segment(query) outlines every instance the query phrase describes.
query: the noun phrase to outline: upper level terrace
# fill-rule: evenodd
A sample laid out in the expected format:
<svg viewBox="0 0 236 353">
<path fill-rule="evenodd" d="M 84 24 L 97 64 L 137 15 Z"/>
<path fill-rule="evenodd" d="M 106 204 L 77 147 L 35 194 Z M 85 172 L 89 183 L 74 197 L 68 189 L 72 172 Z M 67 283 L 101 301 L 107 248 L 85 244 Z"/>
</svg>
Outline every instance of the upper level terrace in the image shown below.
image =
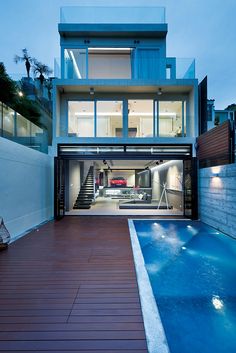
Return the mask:
<svg viewBox="0 0 236 353">
<path fill-rule="evenodd" d="M 165 7 L 153 6 L 115 6 L 110 5 L 108 6 L 69 6 L 61 7 L 60 12 L 60 23 L 63 24 L 165 24 L 166 20 Z"/>
<path fill-rule="evenodd" d="M 61 7 L 60 23 L 58 27 L 60 35 L 61 52 L 60 71 L 62 79 L 103 79 L 107 80 L 122 79 L 137 80 L 190 79 L 195 78 L 195 61 L 192 59 L 179 59 L 172 57 L 170 58 L 166 57 L 166 44 L 167 26 L 165 18 L 165 7 L 159 7 L 150 6 L 140 7 L 129 7 L 111 6 L 107 7 L 99 6 L 94 7 L 86 6 Z"/>
</svg>

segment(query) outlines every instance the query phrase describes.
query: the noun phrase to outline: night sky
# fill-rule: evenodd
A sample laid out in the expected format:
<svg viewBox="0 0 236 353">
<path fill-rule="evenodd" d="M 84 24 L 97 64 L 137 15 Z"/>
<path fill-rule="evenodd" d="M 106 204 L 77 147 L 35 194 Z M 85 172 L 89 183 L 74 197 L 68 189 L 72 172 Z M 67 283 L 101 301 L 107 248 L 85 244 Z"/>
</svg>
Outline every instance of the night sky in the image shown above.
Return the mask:
<svg viewBox="0 0 236 353">
<path fill-rule="evenodd" d="M 23 64 L 16 65 L 13 60 L 15 54 L 21 54 L 21 49 L 26 47 L 32 56 L 53 68 L 54 57 L 59 57 L 59 36 L 57 30 L 61 6 L 79 5 L 84 3 L 88 4 L 117 5 L 128 4 L 132 6 L 143 5 L 166 6 L 166 19 L 168 24 L 167 49 L 167 55 L 182 58 L 188 57 L 196 59 L 196 75 L 200 82 L 207 74 L 208 78 L 208 97 L 216 100 L 215 105 L 217 109 L 223 109 L 228 105 L 236 102 L 236 27 L 235 23 L 236 5 L 236 0 L 124 0 L 95 0 L 91 1 L 73 0 L 0 0 L 0 61 L 3 61 L 9 74 L 25 74 Z"/>
</svg>

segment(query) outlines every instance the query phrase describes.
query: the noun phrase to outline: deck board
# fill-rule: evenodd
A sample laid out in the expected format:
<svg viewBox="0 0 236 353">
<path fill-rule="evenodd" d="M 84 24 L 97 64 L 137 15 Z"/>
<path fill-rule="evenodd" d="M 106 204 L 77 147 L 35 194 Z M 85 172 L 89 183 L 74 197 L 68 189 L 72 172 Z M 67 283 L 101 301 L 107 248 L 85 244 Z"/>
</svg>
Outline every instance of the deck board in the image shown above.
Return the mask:
<svg viewBox="0 0 236 353">
<path fill-rule="evenodd" d="M 147 349 L 135 271 L 128 229 L 127 217 L 66 217 L 58 222 L 50 222 L 12 244 L 8 250 L 0 253 L 0 352 L 32 352 L 36 353 L 58 352 L 62 353 L 77 352 L 94 353 L 98 352 L 121 353 L 147 353 Z"/>
</svg>

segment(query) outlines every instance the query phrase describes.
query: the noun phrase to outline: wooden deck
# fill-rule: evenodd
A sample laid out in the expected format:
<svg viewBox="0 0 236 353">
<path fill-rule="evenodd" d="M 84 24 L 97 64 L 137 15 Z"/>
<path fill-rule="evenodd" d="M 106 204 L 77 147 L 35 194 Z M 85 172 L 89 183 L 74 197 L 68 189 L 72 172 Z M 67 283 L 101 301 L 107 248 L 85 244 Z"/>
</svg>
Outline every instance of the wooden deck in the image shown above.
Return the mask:
<svg viewBox="0 0 236 353">
<path fill-rule="evenodd" d="M 8 250 L 0 253 L 0 351 L 45 353 L 50 352 L 66 353 L 73 352 L 93 353 L 97 352 L 122 353 L 146 353 L 147 349 L 142 316 L 134 266 L 127 222 L 127 217 L 65 217 L 62 221 L 49 223 L 12 244 Z"/>
</svg>

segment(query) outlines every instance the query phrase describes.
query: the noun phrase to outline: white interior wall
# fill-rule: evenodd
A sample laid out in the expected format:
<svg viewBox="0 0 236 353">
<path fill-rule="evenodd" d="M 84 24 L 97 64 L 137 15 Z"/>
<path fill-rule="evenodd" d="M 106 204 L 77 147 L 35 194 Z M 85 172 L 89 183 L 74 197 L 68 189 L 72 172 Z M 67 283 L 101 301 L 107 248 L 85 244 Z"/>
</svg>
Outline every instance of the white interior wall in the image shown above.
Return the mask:
<svg viewBox="0 0 236 353">
<path fill-rule="evenodd" d="M 89 54 L 89 78 L 95 79 L 100 78 L 106 79 L 117 78 L 117 79 L 121 78 L 125 78 L 130 79 L 131 77 L 131 71 L 130 56 L 123 54 L 115 55 Z"/>
<path fill-rule="evenodd" d="M 146 117 L 144 118 L 140 118 L 140 136 L 143 137 L 148 137 L 153 136 L 153 117 L 148 118 Z"/>
<path fill-rule="evenodd" d="M 80 172 L 80 164 L 78 161 L 70 160 L 69 163 L 69 210 L 73 209 L 74 204 L 77 198 L 80 188 L 80 177 L 81 179 Z"/>
<path fill-rule="evenodd" d="M 7 227 L 13 239 L 17 237 L 33 227 L 52 218 L 53 216 L 53 179 L 54 175 L 53 158 L 45 154 L 26 147 L 3 138 L 0 138 L 0 216 L 2 216 Z"/>
</svg>

